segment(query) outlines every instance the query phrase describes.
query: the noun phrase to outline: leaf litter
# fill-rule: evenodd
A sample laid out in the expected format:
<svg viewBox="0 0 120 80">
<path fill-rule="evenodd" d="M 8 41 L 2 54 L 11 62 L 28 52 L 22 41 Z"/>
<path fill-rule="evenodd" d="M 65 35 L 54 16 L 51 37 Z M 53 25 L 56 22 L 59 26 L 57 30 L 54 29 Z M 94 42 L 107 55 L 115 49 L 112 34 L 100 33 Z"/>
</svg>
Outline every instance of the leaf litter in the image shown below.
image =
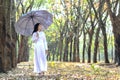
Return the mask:
<svg viewBox="0 0 120 80">
<path fill-rule="evenodd" d="M 34 66 L 33 62 L 22 62 L 18 64 L 16 68 L 11 70 L 6 73 L 0 73 L 0 80 L 120 80 L 120 67 L 117 67 L 113 64 L 110 65 L 106 64 L 99 63 L 97 64 L 78 63 L 68 62 L 56 62 L 52 61 L 54 62 L 48 62 L 48 71 L 44 73 L 46 74 L 42 76 L 40 76 L 35 73 L 33 73 L 33 66 Z"/>
</svg>

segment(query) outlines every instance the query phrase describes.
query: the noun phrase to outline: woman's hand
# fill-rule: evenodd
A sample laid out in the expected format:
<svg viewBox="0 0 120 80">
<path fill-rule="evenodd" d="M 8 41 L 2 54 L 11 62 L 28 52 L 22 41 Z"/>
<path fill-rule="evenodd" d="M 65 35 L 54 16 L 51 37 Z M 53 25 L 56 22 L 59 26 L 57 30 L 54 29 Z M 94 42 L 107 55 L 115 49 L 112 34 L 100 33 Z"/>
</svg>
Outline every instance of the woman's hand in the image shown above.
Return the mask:
<svg viewBox="0 0 120 80">
<path fill-rule="evenodd" d="M 37 33 L 36 37 L 39 38 L 39 35 L 37 31 L 36 35 Z"/>
</svg>

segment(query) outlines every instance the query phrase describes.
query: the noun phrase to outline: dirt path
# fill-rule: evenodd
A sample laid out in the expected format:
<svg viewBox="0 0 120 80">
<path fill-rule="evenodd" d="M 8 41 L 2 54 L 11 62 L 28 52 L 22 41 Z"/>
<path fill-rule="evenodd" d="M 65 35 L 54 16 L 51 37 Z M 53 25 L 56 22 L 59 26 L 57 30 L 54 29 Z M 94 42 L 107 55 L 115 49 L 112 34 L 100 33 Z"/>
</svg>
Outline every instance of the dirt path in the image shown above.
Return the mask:
<svg viewBox="0 0 120 80">
<path fill-rule="evenodd" d="M 10 71 L 6 74 L 2 73 L 0 73 L 0 80 L 120 80 L 120 69 L 119 67 L 115 67 L 115 65 L 113 64 L 90 64 L 76 63 L 68 62 L 70 63 L 64 62 L 48 62 L 48 70 L 45 75 L 41 77 L 34 73 L 33 72 L 33 63 L 31 62 L 23 62 L 19 64 L 18 64 L 17 68 Z"/>
</svg>

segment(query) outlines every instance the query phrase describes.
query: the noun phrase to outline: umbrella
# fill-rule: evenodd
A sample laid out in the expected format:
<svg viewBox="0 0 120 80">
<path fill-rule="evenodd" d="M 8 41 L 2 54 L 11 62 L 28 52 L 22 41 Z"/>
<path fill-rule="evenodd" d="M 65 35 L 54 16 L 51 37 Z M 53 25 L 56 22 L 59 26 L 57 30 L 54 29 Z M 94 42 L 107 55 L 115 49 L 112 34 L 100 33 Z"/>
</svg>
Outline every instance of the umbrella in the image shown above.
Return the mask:
<svg viewBox="0 0 120 80">
<path fill-rule="evenodd" d="M 22 35 L 29 36 L 31 35 L 34 28 L 34 25 L 37 23 L 41 23 L 43 27 L 44 30 L 48 28 L 52 23 L 53 22 L 53 18 L 52 14 L 45 10 L 39 10 L 37 11 L 32 11 L 28 13 L 22 15 L 19 19 L 15 24 L 15 31 L 20 34 Z"/>
</svg>

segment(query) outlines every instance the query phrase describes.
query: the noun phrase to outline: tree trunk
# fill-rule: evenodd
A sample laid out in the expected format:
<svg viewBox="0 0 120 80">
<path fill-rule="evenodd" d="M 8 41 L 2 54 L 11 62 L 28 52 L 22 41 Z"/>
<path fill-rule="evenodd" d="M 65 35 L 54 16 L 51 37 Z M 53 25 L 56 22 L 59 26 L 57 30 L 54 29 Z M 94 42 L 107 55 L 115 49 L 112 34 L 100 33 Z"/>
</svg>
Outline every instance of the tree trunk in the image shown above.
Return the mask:
<svg viewBox="0 0 120 80">
<path fill-rule="evenodd" d="M 99 48 L 98 59 L 100 63 L 101 58 L 100 51 L 100 50 Z"/>
<path fill-rule="evenodd" d="M 29 59 L 29 52 L 28 41 L 28 37 L 25 37 L 21 35 L 20 45 L 19 49 L 18 58 L 18 62 L 17 60 L 18 64 L 20 62 L 28 61 Z"/>
<path fill-rule="evenodd" d="M 69 41 L 69 37 L 66 37 L 65 40 L 65 45 L 64 54 L 63 61 L 68 61 L 68 47 Z"/>
<path fill-rule="evenodd" d="M 62 60 L 63 48 L 63 38 L 61 33 L 60 37 L 60 41 L 59 44 L 60 44 L 59 48 L 60 60 L 61 62 Z"/>
<path fill-rule="evenodd" d="M 70 61 L 74 61 L 73 60 L 72 48 L 73 44 L 72 46 L 73 42 L 73 39 L 72 41 L 73 37 L 72 35 L 70 38 Z"/>
<path fill-rule="evenodd" d="M 0 72 L 5 72 L 12 69 L 13 68 L 15 68 L 17 64 L 16 61 L 16 35 L 14 27 L 15 18 L 14 9 L 15 11 L 14 7 L 15 9 L 14 5 L 14 1 L 12 0 L 0 0 L 0 45 L 1 43 L 0 48 Z"/>
<path fill-rule="evenodd" d="M 89 34 L 89 38 L 88 49 L 88 63 L 91 63 L 91 50 L 92 42 L 94 31 L 94 26 L 93 24 L 92 29 Z"/>
<path fill-rule="evenodd" d="M 77 47 L 76 49 L 77 42 L 76 41 L 76 37 L 74 35 L 74 43 L 73 48 L 74 46 L 73 57 L 73 62 L 76 62 L 76 56 L 77 52 L 76 54 L 77 49 L 76 51 Z"/>
<path fill-rule="evenodd" d="M 80 45 L 79 41 L 79 37 L 77 37 L 77 42 L 76 40 L 77 44 L 76 47 L 77 45 L 77 51 L 76 58 L 76 62 L 80 62 L 80 58 L 79 55 L 80 57 L 79 50 L 79 43 Z"/>
<path fill-rule="evenodd" d="M 118 61 L 114 61 L 118 63 L 118 66 L 120 66 L 120 26 L 119 28 L 120 24 L 120 11 L 116 17 L 116 14 L 114 12 L 113 13 L 111 9 L 113 9 L 111 7 L 110 0 L 106 0 L 107 6 L 108 8 L 107 9 L 109 13 L 112 24 L 114 36 L 115 41 L 114 39 L 115 47 L 115 52 L 116 60 Z M 120 9 L 120 5 L 118 8 Z"/>
<path fill-rule="evenodd" d="M 93 62 L 96 63 L 97 63 L 97 53 L 99 45 L 99 39 L 100 27 L 98 27 L 96 33 L 94 47 L 95 45 L 94 50 Z"/>
<path fill-rule="evenodd" d="M 111 53 L 111 57 L 112 61 L 114 61 L 114 57 L 113 50 L 113 44 L 112 46 Z"/>
<path fill-rule="evenodd" d="M 105 25 L 101 20 L 100 23 L 100 24 L 103 36 L 104 40 L 104 51 L 105 63 L 109 63 L 108 56 L 107 41 L 107 38 Z"/>
<path fill-rule="evenodd" d="M 84 36 L 83 41 L 83 46 L 82 59 L 83 64 L 85 61 L 85 55 L 86 43 L 86 36 L 85 32 L 83 32 Z"/>
<path fill-rule="evenodd" d="M 88 63 L 92 62 L 91 61 L 91 46 L 92 42 L 92 38 L 91 35 L 89 40 L 88 47 Z"/>
<path fill-rule="evenodd" d="M 117 65 L 120 65 L 120 34 L 116 34 L 118 35 L 115 35 L 115 46 L 116 56 L 116 60 L 118 61 L 115 61 L 119 64 Z"/>
<path fill-rule="evenodd" d="M 93 20 L 92 22 L 92 17 L 91 20 L 91 25 L 92 27 L 89 32 L 89 37 L 88 50 L 88 63 L 91 63 L 91 53 L 92 41 L 94 32 L 95 26 Z"/>
<path fill-rule="evenodd" d="M 56 60 L 55 59 L 55 54 L 53 53 L 52 61 Z"/>
</svg>

